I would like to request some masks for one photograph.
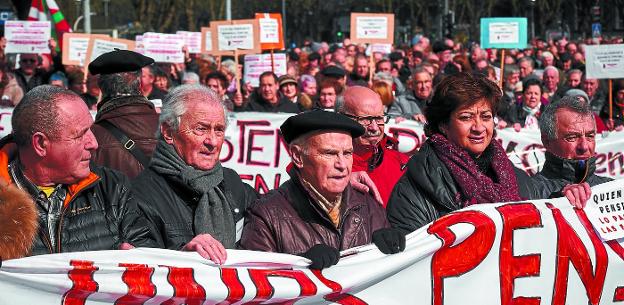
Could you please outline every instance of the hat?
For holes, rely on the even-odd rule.
[[[588,96],[583,90],[577,89],[570,89],[565,92],[564,96],[579,97],[583,97],[586,103],[590,101],[589,97]]]
[[[403,58],[402,54],[399,52],[391,52],[388,57],[391,62],[402,60]]]
[[[101,55],[91,62],[88,67],[89,71],[92,75],[105,74],[109,74],[125,72],[138,71],[143,67],[154,63],[153,59],[132,51],[115,49],[115,50]]]
[[[292,50],[288,52],[288,56],[290,60],[295,61],[299,61],[300,58],[298,54],[293,50]]]
[[[283,75],[278,78],[278,82],[280,87],[286,84],[287,84],[291,83],[296,85],[297,83],[297,82],[294,77],[291,76],[287,74]]]
[[[337,66],[333,65],[331,65],[324,68],[320,71],[321,75],[331,77],[343,77],[346,75],[345,71],[341,68]]]
[[[308,56],[308,60],[311,61],[316,60],[320,60],[321,58],[320,54],[318,52],[314,52],[312,53]]]
[[[445,45],[444,41],[437,41],[433,44],[432,49],[434,53],[439,53],[448,50],[452,50],[452,48],[446,44]]]
[[[360,124],[344,115],[338,113],[321,110],[312,110],[289,117],[280,127],[280,129],[285,140],[289,144],[300,136],[313,131],[319,131],[328,130],[326,131],[337,130],[350,133],[353,138],[357,138],[365,133],[365,129]]]

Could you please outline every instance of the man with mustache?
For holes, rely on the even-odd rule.
[[[367,87],[353,86],[346,90],[344,96],[344,105],[340,112],[356,121],[365,128],[365,134],[353,140],[354,149],[353,164],[353,176],[367,181],[366,177],[370,177],[380,194],[385,208],[395,184],[403,174],[409,157],[397,151],[398,141],[385,134],[384,127],[388,117],[384,115],[382,102],[379,95]]]

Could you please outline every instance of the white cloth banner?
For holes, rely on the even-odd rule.
[[[229,250],[226,264],[217,266],[194,253],[155,249],[137,249],[126,251],[83,252],[45,255],[5,261],[0,269],[0,304],[49,304],[257,304],[261,303],[298,304],[531,304],[621,304],[624,300],[624,239],[602,242],[583,211],[573,209],[564,198],[531,202],[475,205],[448,215],[408,235],[405,251],[394,255],[384,255],[371,244],[344,251],[338,264],[322,271],[307,269],[308,259],[282,254]],[[622,202],[622,182],[615,181],[592,188],[594,196],[613,194]]]

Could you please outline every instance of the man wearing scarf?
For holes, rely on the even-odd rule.
[[[377,203],[371,195],[353,189],[349,183],[353,160],[353,138],[364,134],[364,128],[353,120],[341,114],[320,110],[314,110],[289,117],[280,128],[286,142],[288,143],[293,165],[289,171],[290,179],[281,186],[256,202],[250,210],[246,220],[240,245],[243,249],[294,254],[311,259],[311,269],[321,269],[336,264],[340,257],[339,250],[344,250],[373,242],[385,254],[401,252],[405,247],[405,236],[397,230],[390,228],[383,207]]]
[[[251,187],[243,183],[236,172],[221,165],[219,157],[225,134],[226,124],[226,113],[220,98],[214,91],[199,85],[182,85],[172,90],[165,98],[159,121],[160,126],[157,145],[149,165],[133,182],[133,188],[140,201],[140,205],[158,233],[161,245],[168,249],[194,251],[218,264],[224,263],[227,257],[226,249],[235,248],[242,229],[244,211],[258,197]]]

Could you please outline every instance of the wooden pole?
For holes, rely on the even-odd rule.
[[[505,49],[502,49],[500,60],[501,61],[499,77],[499,87],[500,87],[502,91],[504,91],[503,87],[504,75],[504,71],[505,53]]]
[[[238,53],[238,49],[236,49],[235,48],[234,53],[236,68],[235,78],[236,86],[236,90],[239,95],[241,93],[240,82],[240,76],[238,72],[239,70],[238,68],[239,64]]]
[[[613,103],[612,84],[612,79],[609,79],[608,81],[609,107],[609,117],[610,129],[612,130],[614,129],[613,112]]]
[[[374,67],[374,53],[371,45],[371,48],[369,60],[369,85],[373,84],[372,83]]]
[[[222,58],[221,55],[218,55],[216,59],[217,67],[217,71],[220,71],[221,69],[221,62]]]
[[[271,65],[271,69],[272,73],[275,73],[274,62],[274,50],[272,49],[270,49],[270,53]]]

